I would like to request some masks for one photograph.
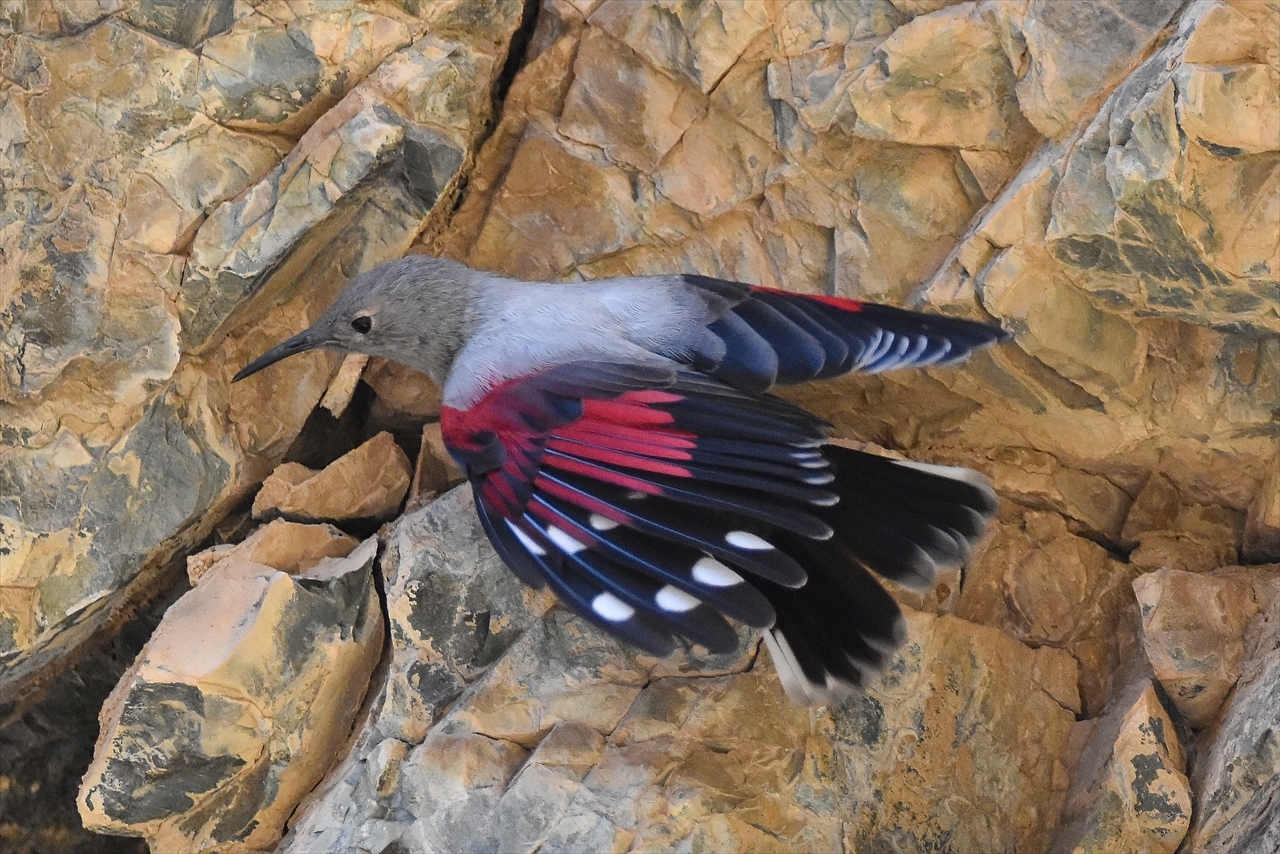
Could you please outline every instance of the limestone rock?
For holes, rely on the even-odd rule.
[[[605,3],[598,6],[588,19],[589,23],[624,43],[657,68],[677,78],[682,78],[705,92],[710,91],[741,56],[753,39],[769,27],[769,10],[765,5],[728,3],[722,0],[690,5],[667,0],[632,8]]]
[[[849,90],[858,116],[854,131],[867,137],[916,145],[951,146],[968,149],[1005,149],[1018,147],[1033,131],[1019,110],[1014,94],[1015,78],[994,23],[973,3],[964,3],[913,19],[896,30],[876,50],[876,61],[868,64]]]
[[[1124,541],[1138,544],[1138,548],[1129,555],[1131,563],[1144,569],[1164,568],[1191,571],[1206,571],[1236,563],[1240,523],[1236,514],[1183,500],[1180,490],[1163,474],[1157,472],[1152,474],[1135,500],[1125,521],[1121,536]],[[1259,501],[1266,491],[1265,485],[1259,488]]]
[[[65,36],[75,34],[100,21],[110,14],[121,11],[126,4],[121,0],[21,0],[6,0],[0,7],[3,11],[0,27],[0,33],[21,32],[43,37]]]
[[[262,551],[243,548],[219,561],[200,579],[200,584],[168,610],[149,643],[103,708],[96,758],[84,778],[78,802],[86,826],[99,832],[146,837],[153,850],[198,850],[248,851],[268,849],[281,835],[286,818],[333,761],[333,747],[345,739],[383,644],[382,614],[370,572],[377,544],[371,539],[343,559],[327,558],[296,576],[251,560]]]
[[[242,16],[225,32],[203,42],[198,90],[205,112],[220,124],[254,130],[269,130],[295,136],[362,79],[387,56],[421,34],[421,24],[354,6],[311,12],[304,7],[287,8],[285,21],[259,13]]]
[[[408,457],[399,447],[390,433],[383,431],[317,473],[296,463],[284,463],[264,484],[253,505],[255,519],[277,514],[293,518],[310,520],[387,519],[396,512],[409,488],[412,472]]]
[[[1065,4],[1047,0],[1032,0],[1019,20],[1013,21],[1021,50],[1017,58],[1020,72],[1017,87],[1018,104],[1023,114],[1045,137],[1060,138],[1075,127],[1098,92],[1110,90],[1146,51],[1180,7],[1176,0],[1154,0],[1148,3],[1107,2],[1086,4]]]
[[[1275,160],[1280,129],[1270,111],[1256,106],[1275,98],[1280,78],[1273,67],[1244,65],[1270,36],[1256,30],[1253,45],[1234,44],[1233,62],[1243,64],[1232,72],[1229,86],[1217,73],[1183,59],[1199,26],[1209,30],[1221,26],[1220,3],[1208,2],[1192,6],[1174,39],[1117,90],[1066,163],[1046,241],[1057,259],[1078,271],[1084,288],[1131,309],[1212,325],[1241,324],[1259,330],[1280,331],[1275,295],[1280,275],[1280,247],[1274,241],[1280,210],[1272,203],[1279,179],[1273,174],[1249,180],[1241,172],[1247,159],[1234,156],[1246,151],[1267,151],[1262,157]],[[1143,234],[1163,234],[1159,255],[1146,250]],[[1230,206],[1216,203],[1215,195],[1229,192],[1235,200]],[[1211,121],[1216,130],[1202,130]],[[1213,38],[1207,31],[1198,40]]]
[[[570,850],[641,847],[725,849],[767,844],[800,850],[825,850],[906,837],[894,828],[908,826],[921,845],[946,837],[963,849],[992,842],[1007,849],[1044,837],[1069,780],[1065,749],[1078,703],[1074,662],[1060,651],[1030,649],[996,631],[951,618],[914,613],[909,617],[912,642],[885,680],[863,699],[833,713],[814,713],[787,702],[771,667],[746,632],[739,651],[718,657],[683,651],[661,661],[633,653],[560,608],[539,617],[549,599],[522,589],[484,541],[465,488],[405,517],[390,535],[387,591],[394,652],[388,680],[350,754],[294,819],[281,851],[342,850],[377,852],[396,842],[409,850],[477,847],[519,850]],[[941,769],[972,765],[985,786],[968,790]],[[979,696],[989,725],[956,722]],[[908,804],[914,818],[904,823],[881,804]],[[1025,760],[1007,764],[1002,757],[1026,751]],[[902,763],[939,773],[906,773]]]
[[[860,698],[854,698],[834,715],[837,764],[854,796],[852,802],[839,804],[852,813],[846,821],[845,847],[854,851],[894,846],[902,850],[929,850],[941,844],[960,850],[1023,850],[1038,848],[1057,819],[1072,774],[1068,741],[1080,704],[1076,663],[1065,653],[1050,648],[1030,649],[1001,632],[952,617],[908,614],[909,642],[880,682]],[[995,757],[1019,757],[1008,763]]]
[[[1239,854],[1276,848],[1280,843],[1277,788],[1280,784],[1280,758],[1274,746],[1280,717],[1280,602],[1272,601],[1257,646],[1250,651],[1239,682],[1219,722],[1199,753],[1193,775],[1196,810],[1187,845],[1190,850]]]
[[[410,493],[410,503],[422,503],[437,494],[443,493],[465,480],[466,476],[445,447],[439,422],[431,422],[424,426]]]
[[[1123,527],[1130,516],[1133,501],[1125,491],[1105,477],[1065,466],[1051,454],[1025,447],[1015,447],[993,449],[988,459],[968,464],[979,469],[998,485],[1001,493],[1021,505],[1035,509],[1053,511],[1071,520],[1076,531],[1114,542],[1121,537]],[[958,456],[949,456],[945,460],[954,465],[964,465],[967,461]]]
[[[438,419],[441,406],[440,391],[426,375],[386,359],[376,357],[370,359],[362,379],[372,387],[377,396],[370,416],[378,421],[393,418],[426,419]]]
[[[1222,703],[1236,683],[1253,640],[1247,630],[1259,615],[1267,612],[1280,593],[1280,578],[1265,570],[1234,569],[1206,575],[1163,568],[1138,577],[1133,584],[1142,619],[1142,643],[1155,674],[1174,705],[1192,727],[1205,727],[1213,722]]]
[[[1159,470],[1191,504],[1211,508],[1212,531],[1151,533],[1138,559],[1151,568],[1181,555],[1200,568],[1236,563],[1239,533],[1230,517],[1247,509],[1257,497],[1275,447],[1265,403],[1280,380],[1280,343],[1274,338],[1277,284],[1271,261],[1278,226],[1268,219],[1272,154],[1213,153],[1180,131],[1176,70],[1188,62],[1246,66],[1274,55],[1265,5],[1206,2],[1187,5],[1170,37],[1106,99],[1098,116],[1031,156],[917,292],[917,297],[958,312],[980,303],[1015,333],[1015,343],[971,362],[968,371],[928,378],[885,376],[880,382],[850,383],[857,396],[835,411],[856,435],[923,449],[965,448],[978,435],[997,457],[1013,447],[1049,453],[1055,464],[1102,477],[1130,498],[1138,495],[1151,472]],[[1131,16],[1161,11],[1157,3],[1124,8],[1047,3],[1026,8],[1066,23],[1072,16]],[[1258,112],[1243,99],[1232,102],[1247,126]],[[1261,165],[1257,180],[1234,177],[1247,160]],[[1257,20],[1245,26],[1246,7]],[[1141,28],[1159,27],[1152,17]]]
[[[344,357],[343,362],[320,402],[320,406],[324,407],[336,418],[340,418],[350,403],[362,374],[370,357],[364,354],[351,353]]]
[[[558,131],[569,139],[602,147],[612,161],[652,172],[695,121],[707,112],[706,98],[692,85],[684,85],[658,72],[627,48],[599,29],[591,28],[585,31],[575,62],[573,82],[566,96]]]
[[[1092,717],[1102,710],[1111,691],[1113,675],[1136,644],[1136,617],[1131,588],[1136,572],[1087,539],[1072,534],[1060,516],[1051,513],[1024,511],[1007,506],[993,525],[993,532],[967,569],[956,611],[958,617],[1002,630],[1033,646],[1047,645],[1070,652],[1079,663],[1081,692],[1085,711]]]
[[[1242,553],[1245,558],[1252,561],[1280,560],[1280,450],[1273,459],[1253,501],[1249,506],[1243,534]]]
[[[1064,822],[1051,850],[1085,852],[1145,851],[1172,854],[1180,847],[1192,820],[1192,796],[1187,777],[1185,756],[1174,725],[1149,680],[1135,683],[1102,718],[1078,725],[1087,741],[1075,773]]]
[[[219,564],[228,561],[245,561],[266,566],[293,575],[303,574],[326,558],[345,557],[358,545],[357,541],[330,525],[303,524],[277,519],[260,528],[240,543],[213,547],[187,558],[187,575],[193,585],[198,585],[202,577]]]
[[[123,20],[140,29],[193,49],[209,38],[224,33],[230,29],[236,18],[244,15],[244,9],[237,11],[234,0],[220,0],[199,4],[174,3],[163,0],[142,0],[134,6],[123,10]]]
[[[5,3],[0,19],[0,169],[9,192],[0,197],[0,249],[7,285],[0,287],[0,540],[0,705],[21,696],[88,637],[153,590],[166,560],[204,538],[224,513],[278,464],[327,384],[331,363],[322,355],[280,368],[274,383],[225,386],[230,373],[324,308],[353,271],[404,253],[442,197],[450,210],[457,172],[477,144],[492,108],[492,91],[521,7],[503,3],[468,24],[465,3],[435,3],[414,12],[402,4],[294,6],[283,4],[126,2],[63,2]],[[218,118],[249,127],[256,115],[296,122],[300,140],[233,129]],[[244,296],[259,293],[265,301],[245,306]],[[288,48],[255,55],[254,46]]]

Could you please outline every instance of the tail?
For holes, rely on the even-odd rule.
[[[905,623],[899,607],[868,570],[913,588],[931,588],[939,570],[963,566],[997,508],[997,497],[985,477],[969,469],[892,459],[829,444],[824,449],[836,476],[833,488],[841,497],[836,505],[811,510],[836,532],[829,540],[816,540],[778,530],[772,539],[777,547],[796,558],[808,573],[808,583],[795,589],[761,579],[755,583],[774,607],[777,621],[763,635],[784,687],[793,701],[810,704],[836,702],[887,665],[893,652],[906,640]]]

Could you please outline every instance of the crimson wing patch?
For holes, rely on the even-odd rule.
[[[680,637],[718,653],[733,650],[738,641],[729,619],[763,630],[789,694],[804,702],[828,701],[883,667],[905,636],[900,610],[868,570],[914,586],[931,585],[938,568],[962,564],[995,508],[994,495],[981,477],[967,470],[890,460],[824,444],[829,425],[784,400],[742,392],[695,372],[585,362],[566,365],[496,388],[469,411],[446,409],[442,415],[445,442],[471,478],[481,523],[498,552],[522,581],[539,588],[549,585],[563,602],[606,631],[654,655],[667,655]]]
[[[719,652],[736,647],[736,635],[725,616],[765,629],[775,622],[774,608],[748,578],[765,579],[789,588],[803,584],[807,575],[796,561],[765,539],[775,529],[806,537],[829,538],[832,529],[804,508],[835,503],[828,466],[818,447],[827,436],[824,422],[780,400],[750,397],[692,372],[585,362],[568,364],[496,388],[470,410],[442,412],[443,438],[472,481],[483,525],[496,549],[522,580],[539,587],[548,583],[561,599],[601,627],[651,653],[669,654],[676,634]]]

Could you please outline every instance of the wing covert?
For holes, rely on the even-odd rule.
[[[734,647],[738,639],[726,616],[759,628],[772,626],[776,612],[757,584],[765,580],[785,590],[802,586],[807,574],[797,561],[767,539],[773,531],[788,531],[800,537],[829,539],[833,530],[812,511],[836,502],[826,461],[815,447],[826,439],[827,424],[779,399],[754,397],[689,371],[636,370],[625,365],[572,363],[496,387],[471,409],[442,411],[444,442],[470,478],[485,532],[519,578],[534,586],[550,585],[562,600],[604,629],[652,653],[666,654],[678,635],[720,652]]]

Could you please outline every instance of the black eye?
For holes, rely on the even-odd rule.
[[[351,326],[354,330],[361,334],[366,334],[371,331],[372,322],[369,316],[360,315],[352,319]]]

